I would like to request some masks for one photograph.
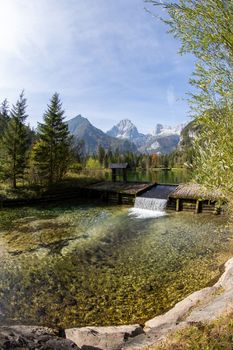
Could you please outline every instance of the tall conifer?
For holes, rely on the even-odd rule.
[[[3,135],[4,159],[4,169],[5,175],[12,181],[12,185],[15,189],[17,185],[17,179],[23,177],[26,166],[27,159],[28,143],[28,137],[27,128],[25,122],[27,117],[26,112],[26,99],[24,96],[24,91],[22,91],[15,106],[14,104],[10,113],[10,117]]]
[[[5,100],[1,103],[0,110],[0,139],[3,134],[9,120],[9,106],[8,101],[7,99],[3,99]]]
[[[39,171],[39,175],[50,184],[52,184],[62,179],[66,172],[70,161],[70,146],[71,138],[68,129],[68,125],[64,121],[64,112],[62,109],[62,104],[60,101],[58,93],[55,93],[52,97],[47,110],[44,115],[44,123],[39,123],[38,128],[39,141],[35,145],[33,151],[33,156]]]

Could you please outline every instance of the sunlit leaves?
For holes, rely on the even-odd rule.
[[[172,34],[181,41],[180,53],[192,53],[196,58],[195,70],[190,80],[190,84],[194,87],[194,91],[190,96],[190,104],[196,125],[200,125],[194,141],[195,153],[195,160],[196,176],[195,180],[208,186],[221,188],[226,193],[232,192],[233,184],[232,176],[233,170],[232,152],[233,148],[233,55],[233,1],[211,0],[203,0],[197,1],[193,0],[161,1],[147,0],[151,4],[163,7],[166,11],[168,18],[163,19],[168,26]]]

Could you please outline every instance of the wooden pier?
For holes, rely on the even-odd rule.
[[[222,204],[226,201],[223,195],[217,191],[208,191],[201,186],[196,184],[180,184],[175,187],[173,192],[168,196],[167,209],[175,211],[189,211],[195,213],[212,213],[219,214],[222,210]],[[85,189],[89,198],[95,198],[103,201],[107,203],[122,204],[126,204],[133,205],[136,197],[141,195],[157,185],[162,185],[154,183],[128,182],[119,182],[103,181],[87,186]],[[163,186],[167,186],[164,183]]]
[[[87,186],[86,188],[89,193],[89,196],[101,199],[106,202],[114,203],[119,204],[134,204],[135,198],[137,196],[148,190],[154,186],[155,186],[155,183],[128,182],[116,182],[104,181],[100,182]]]

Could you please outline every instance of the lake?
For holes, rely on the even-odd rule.
[[[232,254],[232,236],[225,226],[223,216],[196,215],[184,212],[172,213],[156,218],[138,218],[130,213],[128,206],[78,205],[74,201],[44,206],[29,207],[0,210],[0,324],[37,324],[55,327],[77,327],[89,325],[106,325],[136,323],[142,323],[151,318],[166,311],[187,295],[212,283],[220,274],[219,266],[225,262]]]
[[[155,169],[143,170],[128,170],[127,175],[128,181],[151,182],[174,184],[185,183],[192,179],[192,173],[190,170],[181,168],[167,170],[156,168]],[[102,170],[94,170],[88,169],[90,170],[84,170],[82,173],[90,176],[97,177],[101,176],[107,180],[111,180],[111,172]],[[123,178],[118,178],[118,180],[123,180]]]

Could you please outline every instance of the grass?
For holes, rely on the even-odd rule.
[[[201,323],[201,322],[178,331],[170,335],[168,339],[164,341],[160,344],[156,346],[150,347],[150,350],[233,350],[233,310],[231,313],[223,316],[219,319],[217,321],[213,321],[209,323]]]
[[[34,185],[30,184],[25,181],[25,183],[21,182],[17,182],[17,189],[12,188],[9,182],[0,182],[0,200],[34,199],[40,197],[44,195],[51,195],[59,193],[60,194],[64,193],[68,190],[72,191],[74,189],[91,184],[104,179],[103,174],[99,172],[99,173],[84,174],[68,173],[66,177],[62,181],[51,186]]]

